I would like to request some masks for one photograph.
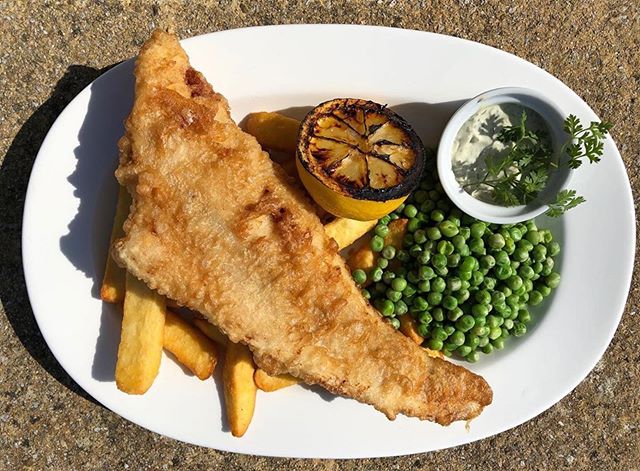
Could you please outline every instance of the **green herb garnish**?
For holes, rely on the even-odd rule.
[[[511,146],[505,156],[489,156],[484,160],[488,171],[480,181],[467,184],[464,189],[484,185],[491,187],[491,195],[496,203],[508,206],[527,204],[537,199],[539,194],[546,186],[552,172],[565,165],[573,169],[578,168],[586,158],[591,163],[598,163],[603,153],[604,139],[612,127],[610,123],[592,122],[585,128],[576,116],[570,115],[564,120],[564,130],[570,135],[559,154],[566,153],[568,160],[560,162],[554,157],[547,134],[542,131],[532,131],[526,129],[527,114],[523,111],[519,125],[504,127],[496,138],[500,141]],[[577,196],[575,190],[562,190],[556,196],[554,201],[548,202],[549,208],[546,214],[556,218],[585,201],[582,196]]]

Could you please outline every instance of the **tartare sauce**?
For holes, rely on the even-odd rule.
[[[452,169],[458,183],[470,194],[476,199],[490,203],[494,203],[491,194],[491,188],[486,185],[474,185],[465,189],[465,185],[481,181],[487,170],[485,160],[487,156],[496,156],[500,158],[508,153],[511,144],[500,142],[497,138],[503,128],[520,124],[522,112],[526,111],[526,129],[534,131],[548,131],[546,124],[541,116],[530,108],[514,103],[504,103],[502,104],[490,105],[480,109],[465,122],[458,132],[452,146]]]

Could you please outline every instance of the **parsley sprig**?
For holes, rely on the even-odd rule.
[[[513,126],[503,127],[496,139],[510,147],[504,155],[491,155],[485,158],[487,171],[481,180],[467,184],[465,188],[485,185],[491,188],[491,195],[496,203],[506,206],[514,206],[529,203],[537,199],[539,194],[546,186],[552,172],[564,165],[576,170],[586,160],[590,163],[600,162],[604,146],[603,141],[612,126],[609,122],[591,122],[588,127],[584,126],[576,116],[570,115],[564,120],[564,130],[570,136],[560,151],[569,157],[561,162],[556,158],[550,146],[548,137],[544,131],[533,131],[526,128],[526,114],[523,110],[520,122]],[[549,208],[546,214],[556,218],[585,201],[584,197],[576,195],[576,190],[565,190],[559,192],[553,201],[548,202]]]

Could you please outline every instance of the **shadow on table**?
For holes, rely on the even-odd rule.
[[[21,258],[22,217],[29,176],[38,151],[48,131],[60,113],[81,90],[112,66],[101,69],[72,64],[58,82],[50,97],[32,114],[19,130],[9,147],[0,170],[0,206],[3,212],[0,237],[3,249],[0,253],[0,295],[8,320],[21,343],[33,358],[55,379],[70,390],[88,400],[98,403],[77,385],[58,363],[47,346],[36,323],[27,294]]]

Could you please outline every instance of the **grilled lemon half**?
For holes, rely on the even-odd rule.
[[[418,136],[404,119],[383,105],[361,99],[346,98],[330,100],[319,105],[306,115],[301,124],[298,139],[296,164],[301,180],[314,200],[327,211],[337,216],[359,220],[371,220],[380,218],[397,208],[418,185],[424,166],[426,155],[425,150]]]

